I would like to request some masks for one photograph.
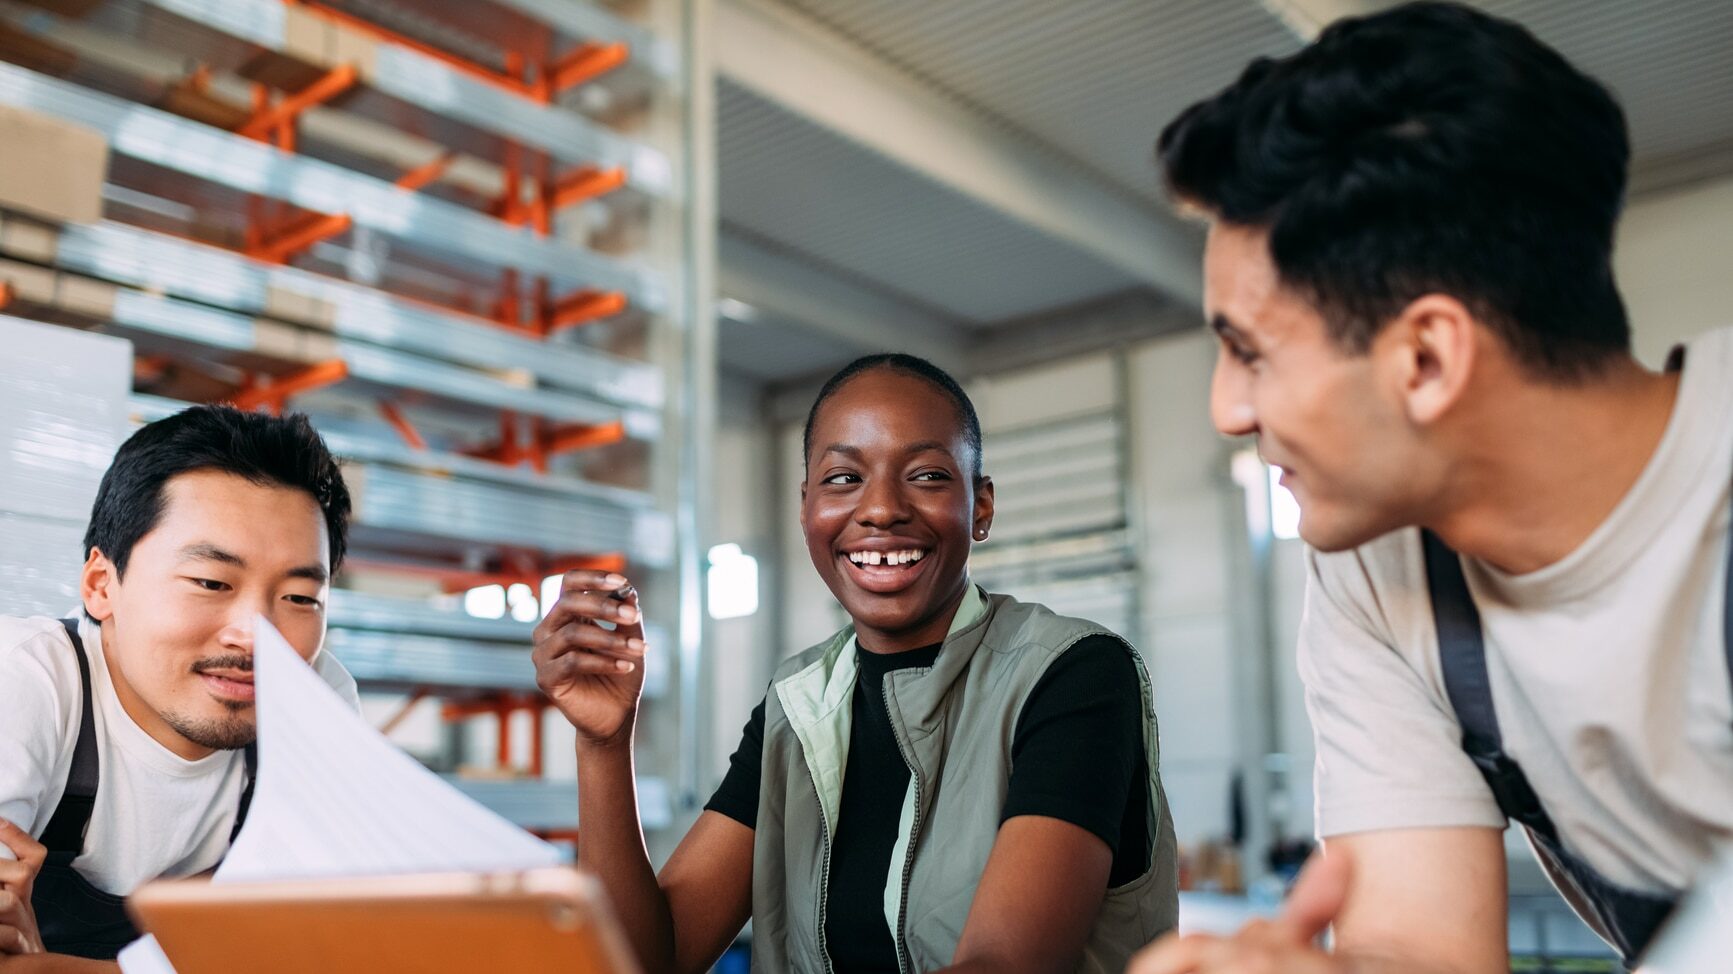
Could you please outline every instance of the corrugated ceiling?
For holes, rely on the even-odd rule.
[[[1299,47],[1297,38],[1257,0],[949,0],[941,4],[888,0],[779,0],[836,30],[891,64],[1013,128],[1033,136],[1155,203],[1161,200],[1149,154],[1157,131],[1184,107],[1227,84],[1253,56],[1286,54]],[[1706,154],[1724,159],[1715,171],[1733,170],[1733,3],[1726,0],[1478,0],[1479,8],[1517,20],[1613,89],[1627,110],[1642,175],[1694,161],[1689,175],[1704,175]]]
[[[943,4],[898,0],[780,0],[845,35],[889,63],[1012,128],[1029,134],[1156,206],[1164,206],[1153,162],[1153,146],[1160,127],[1193,101],[1229,83],[1252,57],[1297,50],[1298,39],[1255,0],[947,0]]]
[[[942,186],[854,142],[723,80],[718,93],[718,195],[723,227],[775,242],[845,279],[864,284],[965,324],[986,324],[1068,306],[1136,285],[1127,275],[1000,212]]]
[[[1636,154],[1633,185],[1636,192],[1679,180],[1733,171],[1733,2],[1722,0],[1624,0],[1617,2],[1584,2],[1580,0],[1484,0],[1475,6],[1523,23],[1580,67],[1609,86],[1624,106]]]
[[[1259,0],[774,0],[829,28],[939,94],[1068,160],[1127,196],[1127,204],[1165,208],[1151,152],[1159,129],[1186,106],[1228,84],[1253,57],[1292,53],[1301,41]],[[725,227],[775,245],[842,280],[876,289],[959,323],[978,326],[1029,318],[1139,286],[1093,258],[901,167],[868,149],[724,81],[719,94],[720,204]],[[1733,171],[1733,0],[1480,0],[1476,6],[1520,21],[1614,90],[1627,111],[1637,155],[1634,193]],[[1394,4],[1367,0],[1367,9]]]

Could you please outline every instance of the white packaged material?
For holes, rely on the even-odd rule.
[[[131,390],[132,348],[128,341],[0,315],[0,511],[84,525],[101,478],[126,432],[127,398]],[[9,562],[30,553],[0,549],[0,559]]]
[[[79,573],[82,563],[83,523],[31,518],[0,511],[0,615],[24,616],[39,615],[61,615],[79,603]]]

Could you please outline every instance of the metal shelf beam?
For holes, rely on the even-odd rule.
[[[364,83],[379,91],[416,107],[534,147],[566,162],[625,168],[629,186],[653,196],[668,197],[674,186],[668,158],[652,148],[615,135],[578,114],[523,98],[468,76],[431,57],[395,43],[380,42],[370,63],[362,65]],[[276,52],[287,51],[286,6],[279,0],[144,0],[153,6]],[[613,17],[580,17],[576,19],[633,43],[625,35],[636,33]],[[652,56],[661,56],[661,45],[645,43]]]
[[[285,154],[262,143],[9,64],[0,64],[0,103],[43,112],[96,129],[106,137],[115,152],[240,191],[282,200],[314,212],[346,214],[356,227],[368,228],[417,247],[466,261],[542,275],[564,287],[619,291],[638,307],[656,314],[667,308],[668,294],[660,275],[642,267],[513,228],[489,216],[317,160]]]
[[[57,266],[91,276],[219,306],[326,328],[336,335],[485,368],[523,370],[548,383],[584,392],[623,405],[656,408],[664,401],[664,380],[658,367],[590,348],[517,335],[502,327],[443,312],[360,285],[298,269],[259,262],[227,250],[113,222],[85,226],[70,225],[61,230],[53,258]]]

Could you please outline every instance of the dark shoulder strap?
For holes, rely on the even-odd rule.
[[[239,834],[249,811],[257,778],[257,744],[245,745],[244,756],[246,780],[239,802],[237,817],[229,838],[231,846]]]
[[[1730,690],[1733,690],[1733,518],[1730,517],[1725,569],[1723,609],[1723,642],[1730,683]]]
[[[48,851],[48,861],[52,863],[69,862],[82,852],[86,833],[93,810],[100,777],[99,758],[94,721],[92,684],[88,657],[80,636],[77,619],[62,619],[62,623],[71,641],[79,667],[82,705],[79,730],[68,780],[61,799],[40,839]]]
[[[1459,556],[1429,531],[1422,531],[1425,568],[1447,694],[1462,730],[1462,747],[1482,774],[1505,816],[1556,842],[1557,831],[1519,766],[1504,751],[1489,679],[1481,620],[1464,577]]]

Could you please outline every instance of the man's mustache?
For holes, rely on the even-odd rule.
[[[229,670],[247,672],[253,671],[253,657],[249,654],[231,654],[204,658],[194,663],[191,668],[193,673],[202,673],[212,670]]]

